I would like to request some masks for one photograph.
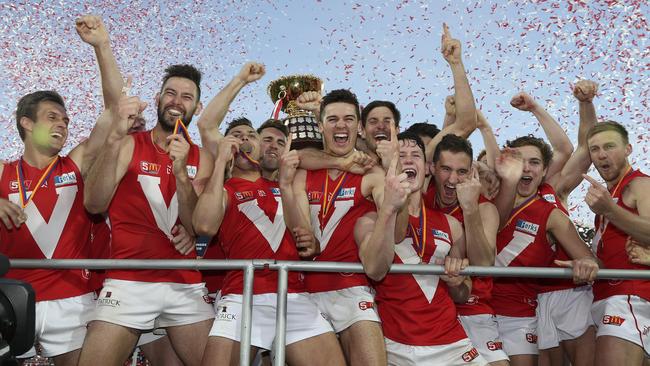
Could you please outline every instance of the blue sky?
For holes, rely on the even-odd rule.
[[[99,81],[91,48],[79,40],[74,29],[74,18],[87,12],[102,15],[109,29],[122,72],[134,75],[134,93],[152,102],[165,66],[174,63],[193,63],[204,72],[203,93],[206,103],[249,59],[266,63],[267,76],[242,91],[226,120],[245,115],[258,124],[269,116],[273,105],[265,90],[269,82],[285,74],[314,73],[325,81],[325,89],[352,88],[364,105],[375,99],[393,100],[402,112],[404,125],[424,121],[440,124],[444,115],[443,100],[453,87],[449,69],[439,52],[442,23],[447,21],[454,37],[461,39],[465,63],[477,102],[495,128],[500,142],[521,134],[541,132],[532,116],[509,107],[510,96],[522,90],[529,92],[555,116],[575,142],[578,118],[577,104],[571,95],[571,84],[583,76],[599,82],[601,95],[595,100],[599,116],[620,121],[631,131],[635,151],[632,162],[649,172],[648,148],[650,64],[649,26],[647,22],[650,6],[646,1],[571,1],[476,1],[352,1],[257,2],[187,1],[70,1],[0,2],[0,44],[4,52],[0,64],[6,76],[0,80],[0,142],[4,145],[0,158],[18,158],[21,149],[13,114],[20,95],[39,89],[55,89],[65,96],[72,119],[69,148],[88,134],[101,108]],[[572,215],[578,220],[591,222],[591,215],[581,202],[584,186],[571,197]],[[151,128],[155,114],[151,107],[146,114]],[[477,151],[483,145],[476,136],[471,137]]]

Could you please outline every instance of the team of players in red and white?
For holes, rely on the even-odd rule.
[[[218,129],[240,89],[265,75],[264,65],[249,62],[204,108],[200,100],[200,72],[190,65],[169,66],[155,99],[158,119],[154,129],[144,131],[141,115],[147,104],[130,94],[112,54],[108,33],[100,18],[85,15],[75,24],[82,40],[94,47],[101,74],[105,108],[88,138],[66,156],[59,155],[67,139],[69,121],[63,99],[53,91],[37,91],[19,100],[15,120],[25,147],[21,159],[0,165],[0,250],[12,258],[62,259],[67,258],[164,259],[196,258],[195,236],[212,236],[208,258],[362,262],[365,273],[290,273],[288,287],[286,353],[289,365],[563,365],[567,359],[574,365],[642,365],[650,350],[650,281],[594,281],[599,268],[647,269],[650,264],[650,198],[650,179],[628,163],[631,148],[625,128],[616,122],[597,122],[592,100],[598,91],[595,82],[579,81],[573,90],[580,110],[579,142],[576,150],[556,121],[525,92],[514,96],[511,105],[536,117],[552,145],[532,136],[517,137],[500,150],[488,123],[476,108],[461,56],[461,46],[444,25],[441,50],[453,74],[455,94],[445,101],[446,115],[442,131],[429,124],[416,124],[398,135],[400,113],[392,102],[374,101],[361,109],[354,93],[339,89],[322,96],[312,91],[299,96],[297,106],[317,116],[325,149],[292,150],[287,127],[280,121],[269,119],[256,130],[245,117],[230,122],[223,137]],[[57,365],[121,365],[138,343],[156,364],[238,364],[243,282],[241,271],[232,271],[205,286],[200,272],[189,270],[110,270],[103,274],[81,270],[11,270],[7,276],[32,283],[37,295],[36,340]],[[251,341],[254,351],[272,349],[276,314],[277,272],[261,271],[255,275]],[[574,281],[509,278],[468,278],[458,273],[468,264],[486,266],[571,266]],[[596,216],[592,252],[581,240],[568,216],[566,198],[585,178],[590,184],[585,200]],[[445,265],[445,275],[386,274],[392,263]],[[472,147],[466,139],[478,127],[487,148],[482,160],[474,162]],[[184,129],[196,114],[203,147],[195,145]],[[584,174],[593,163],[605,185]]]

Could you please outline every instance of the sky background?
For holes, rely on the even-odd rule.
[[[66,152],[88,134],[102,107],[99,79],[92,48],[81,41],[73,28],[76,17],[89,13],[102,15],[111,35],[114,51],[124,74],[134,75],[133,93],[152,103],[165,67],[175,63],[193,63],[203,72],[202,99],[206,104],[238,71],[246,61],[264,62],[268,75],[243,89],[225,120],[245,115],[257,124],[269,117],[273,106],[266,90],[269,82],[284,75],[309,73],[324,79],[325,91],[340,88],[352,88],[364,105],[377,98],[395,102],[402,113],[402,126],[425,121],[441,125],[444,114],[444,97],[453,92],[451,74],[439,50],[443,22],[447,22],[453,36],[462,42],[464,61],[478,106],[482,109],[495,130],[499,142],[527,133],[543,133],[532,115],[510,108],[509,99],[520,90],[531,93],[561,124],[575,143],[578,120],[577,104],[570,91],[575,80],[588,77],[601,85],[595,104],[599,117],[620,121],[630,130],[634,152],[630,160],[637,167],[649,172],[650,82],[649,1],[636,1],[316,1],[111,1],[0,1],[0,68],[5,76],[0,79],[0,159],[18,159],[23,148],[15,127],[15,106],[21,95],[41,89],[55,89],[65,97],[71,122]],[[590,225],[593,216],[582,201],[586,189],[584,183],[570,198],[571,215],[576,221]],[[155,124],[155,108],[147,108],[148,128]],[[477,152],[483,147],[477,132],[471,138]],[[195,125],[189,131],[199,140]]]

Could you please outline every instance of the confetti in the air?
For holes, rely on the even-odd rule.
[[[0,3],[0,41],[3,76],[0,80],[0,118],[4,127],[0,133],[1,159],[16,159],[23,150],[13,115],[19,96],[40,89],[55,89],[65,97],[71,119],[70,135],[65,152],[87,136],[102,107],[99,77],[92,48],[79,39],[74,29],[74,18],[87,13],[101,15],[110,31],[113,48],[123,73],[134,75],[133,92],[152,104],[165,66],[175,63],[192,63],[204,72],[202,94],[205,103],[221,89],[247,60],[266,63],[267,76],[243,90],[231,107],[231,117],[245,115],[259,124],[269,115],[273,105],[265,90],[269,82],[285,74],[308,73],[323,78],[326,90],[351,87],[364,105],[374,99],[393,100],[402,112],[404,126],[423,120],[441,125],[444,114],[444,97],[453,91],[450,70],[440,54],[440,37],[443,21],[449,24],[453,37],[461,39],[465,66],[478,104],[494,128],[500,142],[524,133],[543,133],[533,116],[510,108],[509,99],[520,90],[532,94],[561,124],[575,143],[578,123],[578,105],[571,92],[572,84],[585,77],[601,84],[595,103],[599,117],[619,121],[630,129],[634,151],[631,162],[649,173],[650,80],[649,3],[644,0],[561,1],[460,1],[446,2],[412,1],[293,2],[187,1],[22,1]],[[591,214],[582,201],[584,186],[571,196],[572,217],[581,222],[591,222]],[[149,128],[155,124],[155,108],[145,111]],[[483,145],[479,137],[471,137],[477,151]],[[191,124],[190,131],[198,141],[196,128]]]

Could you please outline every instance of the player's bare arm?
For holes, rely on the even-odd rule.
[[[593,212],[603,216],[609,220],[611,224],[619,228],[636,240],[643,243],[650,242],[650,196],[646,193],[650,191],[650,178],[646,177],[641,177],[633,179],[626,190],[622,194],[623,202],[629,207],[637,209],[638,215],[626,210],[615,203],[606,187],[587,175],[583,175],[591,185],[588,190],[585,200]]]
[[[552,240],[562,246],[562,247],[573,260],[571,261],[556,261],[557,264],[566,267],[571,267],[573,270],[573,281],[578,284],[594,281],[596,277],[599,267],[598,261],[593,254],[581,239],[570,219],[560,210],[556,208],[550,213],[547,223],[547,231],[550,235]]]
[[[90,213],[101,213],[106,212],[119,183],[126,173],[134,151],[134,139],[128,135],[128,131],[138,115],[143,111],[146,106],[138,97],[122,95],[115,112],[108,110],[103,111],[110,115],[112,120],[110,132],[106,141],[85,177],[84,192],[84,205]]]
[[[247,85],[263,77],[265,73],[265,68],[263,64],[252,62],[248,62],[242,67],[240,71],[207,105],[200,115],[197,125],[198,126],[202,144],[213,156],[216,155],[218,141],[223,137],[219,131],[219,127],[226,115],[232,102],[241,90]]]
[[[120,99],[124,87],[124,83],[122,75],[111,48],[109,34],[101,18],[94,15],[86,15],[77,19],[75,23],[77,33],[82,40],[93,47],[100,72],[103,98],[105,109],[115,109]],[[82,176],[86,174],[90,166],[105,142],[110,130],[110,119],[100,117],[91,132],[89,137],[71,151],[69,155],[80,169]],[[130,83],[126,86],[130,88]]]
[[[224,186],[226,175],[226,171],[231,163],[235,155],[239,150],[241,143],[239,139],[233,136],[226,136],[219,142],[219,149],[214,163],[214,167],[210,178],[207,183],[196,204],[192,217],[192,227],[197,235],[215,236],[218,231],[229,203]]]
[[[553,186],[557,183],[557,179],[556,175],[560,172],[573,152],[573,145],[564,130],[552,116],[528,94],[524,92],[520,92],[511,99],[510,104],[515,108],[524,111],[532,113],[538,121],[545,133],[553,149],[553,158],[549,164],[546,176],[545,181]]]
[[[448,63],[451,69],[454,82],[454,99],[456,115],[456,119],[454,123],[445,128],[439,133],[427,144],[426,149],[427,161],[432,161],[435,148],[442,138],[448,134],[454,134],[466,138],[475,130],[477,124],[476,109],[474,98],[469,83],[462,59],[461,42],[457,39],[452,38],[451,34],[446,24],[443,24],[443,33],[441,41],[441,49],[443,57]]]
[[[406,180],[407,176],[405,173],[397,174],[397,163],[399,159],[394,158],[385,176],[384,197],[381,208],[376,212],[369,213],[358,219],[354,230],[355,240],[359,248],[359,256],[367,276],[374,280],[379,281],[386,275],[394,258],[395,228],[397,215],[401,208],[405,206],[410,191],[409,184]]]
[[[485,202],[479,205],[479,198],[482,187],[478,175],[477,169],[473,166],[471,177],[463,182],[456,185],[456,190],[459,204],[463,212],[465,232],[465,236],[467,243],[467,257],[472,265],[487,266],[493,266],[496,253],[496,235],[498,227],[498,213],[496,207],[491,202]]]
[[[586,174],[591,164],[587,141],[587,133],[597,122],[597,117],[593,101],[598,91],[598,84],[589,80],[580,80],[575,85],[573,91],[574,96],[579,102],[579,118],[578,145],[565,165],[553,185],[557,194],[564,203],[567,200],[569,195],[583,180],[582,174]]]

